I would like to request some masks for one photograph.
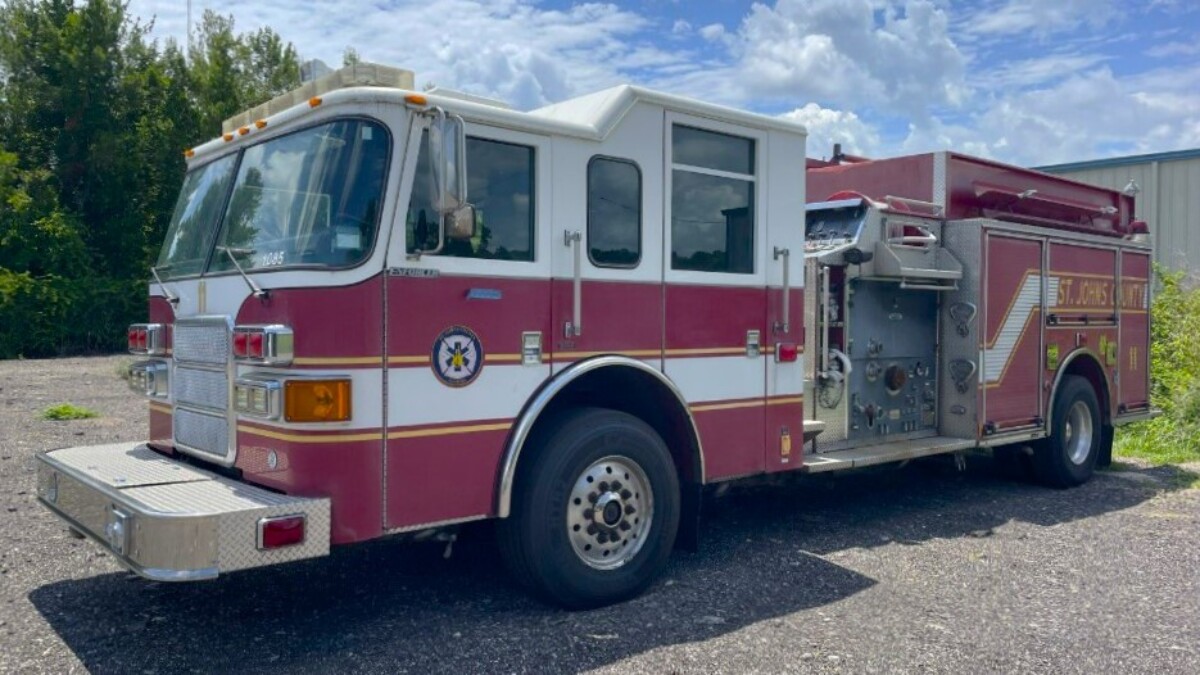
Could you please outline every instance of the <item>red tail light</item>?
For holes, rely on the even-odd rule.
[[[798,343],[786,342],[776,344],[775,356],[777,362],[797,362],[799,351]]]
[[[232,338],[232,350],[234,359],[270,365],[285,365],[291,362],[293,354],[293,334],[290,328],[280,325],[267,325],[263,326],[236,326]]]
[[[304,543],[306,519],[305,515],[286,516],[260,519],[258,523],[258,548],[262,550],[280,548]]]
[[[129,352],[137,354],[164,355],[167,349],[167,330],[163,324],[132,324],[127,331],[127,345]]]
[[[252,359],[262,359],[264,356],[264,333],[260,332],[248,333],[247,348],[247,356]]]
[[[239,358],[245,358],[248,354],[247,346],[249,335],[249,333],[242,331],[236,331],[233,335],[233,356]]]

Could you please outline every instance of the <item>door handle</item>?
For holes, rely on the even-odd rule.
[[[581,336],[582,332],[581,305],[582,300],[581,277],[581,257],[580,253],[581,243],[581,234],[577,231],[569,231],[564,231],[564,245],[573,249],[573,305],[572,320],[565,323],[564,328],[564,337],[569,338],[575,338]]]
[[[783,259],[783,277],[782,320],[774,322],[774,328],[776,332],[787,334],[790,330],[790,282],[789,278],[790,260],[790,252],[789,248],[774,247],[773,258],[777,261],[781,256]]]

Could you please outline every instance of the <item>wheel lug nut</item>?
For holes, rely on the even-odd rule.
[[[613,491],[617,491],[621,490],[622,484],[618,481],[614,480],[610,486]]]
[[[586,532],[590,535],[595,535],[598,529],[595,524],[589,524],[586,529]]]
[[[625,531],[627,531],[631,529],[631,525],[626,521],[622,521],[619,525],[620,530]]]
[[[627,489],[622,489],[620,494],[623,499],[630,499],[633,495],[633,493]]]
[[[584,519],[592,519],[594,515],[593,509],[589,508],[583,510],[583,514]]]
[[[605,533],[601,533],[596,537],[599,544],[604,544],[608,542],[608,537]]]
[[[601,492],[605,492],[609,491],[609,485],[607,481],[601,481],[598,487]]]
[[[625,507],[625,514],[627,515],[631,515],[635,513],[636,509],[631,504],[627,504]]]
[[[598,500],[599,494],[595,492],[590,492],[587,497],[590,502],[594,505]]]

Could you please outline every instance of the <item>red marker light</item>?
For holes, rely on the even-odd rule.
[[[132,352],[138,350],[138,331],[131,327],[127,332],[127,349]]]
[[[305,538],[305,525],[306,517],[302,515],[287,516],[261,519],[258,524],[259,529],[258,548],[263,550],[280,548],[304,543]]]
[[[148,329],[142,328],[137,330],[137,350],[144,352],[148,350]]]
[[[261,332],[248,333],[246,353],[249,358],[260,359],[264,358],[264,334]]]
[[[245,357],[247,354],[249,333],[243,332],[235,332],[233,335],[233,353],[235,357]]]
[[[776,344],[776,360],[779,362],[794,362],[798,360],[799,348],[797,343],[789,342],[785,342]]]

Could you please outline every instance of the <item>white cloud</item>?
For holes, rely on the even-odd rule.
[[[739,30],[737,70],[749,96],[794,100],[814,99],[844,105],[887,105],[917,116],[925,116],[932,105],[956,105],[964,96],[964,57],[950,36],[946,12],[927,0],[780,0],[773,6],[755,4]]]
[[[715,23],[704,26],[698,31],[702,37],[707,40],[714,41],[718,40],[725,36],[726,32],[725,27],[719,23]]]
[[[783,114],[782,117],[802,123],[808,130],[807,151],[808,157],[823,158],[831,157],[834,143],[840,143],[843,151],[847,154],[875,156],[882,146],[879,131],[866,123],[853,112],[823,108],[815,103],[809,103],[804,106]]]
[[[586,2],[559,9],[542,0],[298,0],[288,3],[238,3],[214,0],[196,6],[235,16],[239,31],[271,26],[303,54],[337,65],[346,46],[354,47],[364,59],[414,69],[419,85],[430,82],[503,99],[520,108],[532,108],[627,81],[751,110],[784,110],[810,128],[810,155],[827,155],[836,141],[848,152],[876,156],[948,148],[1036,165],[1127,151],[1138,152],[1200,146],[1200,70],[1188,20],[1200,6],[1192,0],[1162,0],[1132,7],[1103,0],[759,0],[737,21],[697,25],[695,16],[654,18],[641,3]],[[154,36],[184,36],[185,3],[175,0],[132,0],[131,11],[147,20],[156,15]],[[1127,57],[1137,49],[1163,67],[1139,72],[1144,60]],[[1131,20],[1157,12],[1159,20],[1131,30]]]
[[[629,80],[627,70],[686,66],[692,58],[688,52],[667,48],[648,38],[651,21],[636,12],[601,3],[580,4],[559,11],[529,0],[439,0],[428,2],[379,3],[372,0],[300,0],[290,3],[237,3],[221,0],[205,5],[218,13],[234,15],[239,31],[269,26],[295,44],[304,58],[319,58],[331,64],[340,63],[342,49],[349,45],[357,49],[363,59],[397,65],[416,71],[418,83],[431,82],[505,99],[518,108],[531,108]],[[184,32],[184,3],[155,0],[132,0],[131,11],[146,18],[157,13],[155,36],[182,36]]]
[[[1077,32],[1083,26],[1099,28],[1120,16],[1121,11],[1117,0],[1000,0],[996,2],[983,3],[973,12],[964,12],[962,26],[965,32],[978,35],[1011,36],[1031,33],[1043,37],[1060,32]]]

